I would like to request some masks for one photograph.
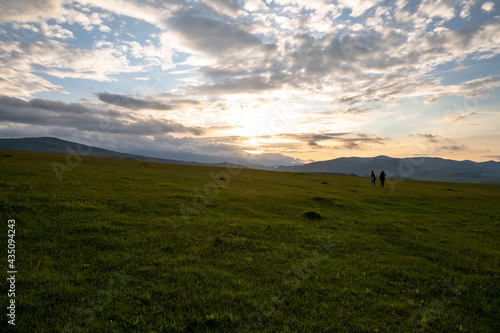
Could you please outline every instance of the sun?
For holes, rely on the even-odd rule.
[[[252,137],[244,141],[244,142],[246,145],[254,147],[262,145],[261,144],[261,140],[259,138],[255,137]]]
[[[276,135],[282,132],[284,127],[284,123],[280,114],[271,110],[263,108],[250,108],[252,107],[239,110],[236,111],[233,116],[232,122],[235,126],[232,134],[242,137],[247,137],[251,138]]]
[[[249,137],[255,137],[269,135],[273,134],[271,128],[271,120],[268,113],[264,111],[260,110],[250,112],[242,116],[240,122],[240,127],[238,131],[240,136]]]

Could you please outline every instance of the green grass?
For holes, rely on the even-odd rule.
[[[1,244],[7,272],[7,220],[16,219],[16,330],[20,332],[232,332],[236,331],[347,332],[500,332],[500,244],[500,186],[489,185],[406,181],[388,182],[385,188],[369,187],[369,180],[364,178],[171,165],[107,159],[68,160],[66,156],[0,150],[0,207],[3,226]],[[0,298],[4,313],[1,326],[13,330],[6,320],[7,289],[5,284]],[[66,167],[60,182],[53,168],[54,161]],[[322,219],[304,218],[306,212],[319,213]]]

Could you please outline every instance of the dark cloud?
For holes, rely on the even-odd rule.
[[[152,118],[139,118],[131,114],[118,112],[113,110],[99,109],[93,109],[77,103],[73,103],[67,104],[63,102],[37,99],[29,101],[5,96],[0,96],[0,122],[44,126],[53,126],[76,129],[82,131],[100,131],[118,133],[123,133],[141,135],[150,135],[170,133],[191,133],[195,135],[199,135],[203,134],[203,129],[196,127],[187,127],[178,123],[162,119]],[[108,124],[103,127],[103,123]]]
[[[311,147],[322,148],[318,143],[319,142],[328,141],[337,143],[340,145],[336,148],[356,149],[360,148],[361,145],[373,143],[376,144],[384,144],[385,139],[377,136],[360,133],[354,135],[351,133],[325,133],[321,134],[309,133],[303,133],[299,134],[283,134],[278,136],[289,139],[294,139],[299,141],[304,142]]]
[[[452,139],[443,137],[438,135],[430,134],[421,134],[419,133],[414,136],[422,139],[425,143],[429,145],[427,148],[430,151],[447,151],[451,152],[466,151],[468,146],[462,144],[458,144]],[[414,135],[408,135],[411,137]]]
[[[450,145],[448,146],[441,146],[440,149],[442,150],[455,151],[453,152],[460,151],[464,151],[466,150],[466,146],[462,145]]]
[[[258,64],[245,61],[237,61],[233,60],[223,61],[219,64],[200,68],[200,72],[209,79],[207,82],[187,85],[183,87],[191,94],[201,94],[214,96],[226,94],[251,93],[256,93],[269,92],[285,88],[299,89],[300,85],[296,84],[295,74],[287,73],[288,69],[284,68],[281,64],[274,64],[273,61],[264,59]]]
[[[355,107],[351,105],[347,105],[345,110],[341,113],[346,114],[352,114],[352,115],[356,114],[360,114],[367,113],[371,110],[375,109],[375,107]]]
[[[420,138],[425,139],[425,141],[429,142],[430,143],[436,143],[440,140],[438,136],[437,135],[429,134],[423,134],[417,133],[416,136]]]
[[[256,36],[239,27],[236,22],[228,23],[220,20],[207,17],[195,16],[188,14],[176,16],[169,21],[169,25],[185,39],[188,46],[196,50],[217,56],[223,56],[229,53],[239,52],[240,54],[246,49],[251,49],[259,51],[270,51],[276,47],[273,45],[266,45]]]
[[[61,101],[46,100],[37,98],[32,99],[28,101],[18,98],[6,96],[0,96],[0,107],[6,108],[25,107],[35,109],[51,111],[56,112],[62,112],[78,114],[86,114],[96,111],[81,104],[77,103],[70,103],[68,104]]]
[[[272,90],[279,87],[265,77],[252,76],[251,75],[243,78],[233,78],[205,84],[187,87],[194,93],[199,94],[206,94],[213,95],[237,93],[255,93]]]
[[[290,79],[288,75],[283,75],[282,68],[277,57],[277,48],[276,44],[264,41],[264,36],[253,33],[255,26],[248,22],[244,23],[231,16],[222,16],[194,10],[179,13],[168,21],[168,25],[172,28],[173,34],[177,36],[178,42],[186,48],[197,53],[201,52],[217,59],[213,64],[198,68],[199,72],[203,74],[207,79],[194,84],[185,85],[180,89],[185,89],[189,94],[214,96],[223,94],[258,93],[282,88],[285,82]],[[210,6],[220,7],[221,2],[209,1]]]
[[[198,105],[202,103],[198,100],[188,99],[169,99],[167,104],[159,101],[153,100],[149,100],[141,99],[126,95],[105,93],[95,93],[99,100],[108,104],[119,106],[132,110],[140,110],[147,109],[165,111],[178,109],[185,105]]]
[[[139,99],[129,96],[116,94],[104,93],[97,93],[96,95],[100,101],[110,104],[120,106],[128,109],[135,110],[145,109],[162,110],[169,110],[173,109],[173,105],[169,105],[159,102],[155,101],[151,101]]]

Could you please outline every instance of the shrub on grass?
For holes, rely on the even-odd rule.
[[[305,212],[302,216],[305,218],[313,220],[320,220],[322,218],[320,214],[312,211]]]

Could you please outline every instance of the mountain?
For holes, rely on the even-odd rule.
[[[312,173],[336,173],[353,174],[361,176],[367,176],[373,169],[378,175],[382,170],[391,178],[397,178],[423,180],[457,182],[491,183],[500,184],[500,163],[492,161],[484,162],[462,161],[458,161],[439,158],[423,157],[417,158],[393,158],[386,156],[378,156],[371,158],[347,157],[295,166],[281,166],[276,168],[277,171],[282,171]]]
[[[103,158],[110,158],[123,159],[170,164],[195,165],[199,165],[219,167],[237,167],[246,168],[248,167],[227,163],[205,163],[191,162],[167,159],[156,158],[140,155],[122,153],[72,142],[50,137],[42,137],[38,138],[1,139],[0,140],[0,149],[11,150],[17,150],[37,152],[76,155]]]

